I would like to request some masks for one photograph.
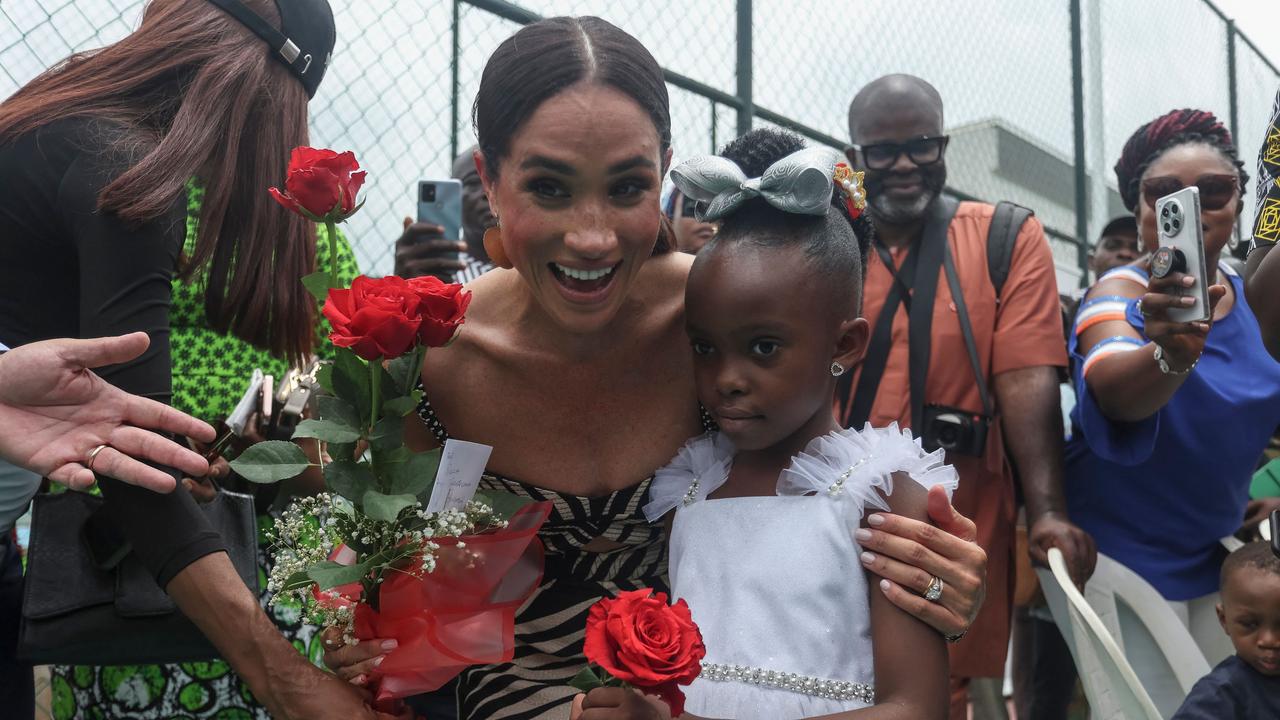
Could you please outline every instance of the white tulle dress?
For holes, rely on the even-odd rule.
[[[941,485],[953,492],[958,477],[939,452],[926,453],[907,430],[867,427],[860,431],[844,430],[814,440],[779,477],[776,496],[707,499],[727,479],[735,452],[729,440],[717,432],[692,439],[654,479],[645,513],[652,522],[676,508],[670,539],[670,577],[673,596],[687,601],[707,648],[702,674],[686,690],[686,711],[707,718],[789,720],[866,707],[874,703],[874,676],[867,577],[859,561],[861,549],[852,537],[866,508],[889,510],[877,490],[892,494],[894,472],[905,473],[925,488]]]

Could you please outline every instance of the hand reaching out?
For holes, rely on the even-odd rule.
[[[76,489],[93,485],[95,472],[163,493],[175,489],[175,480],[165,472],[145,465],[141,460],[171,466],[194,478],[209,474],[209,465],[200,455],[150,430],[187,436],[208,443],[216,436],[212,427],[159,402],[129,394],[102,380],[90,369],[129,361],[141,355],[150,344],[145,332],[90,340],[60,339],[28,344],[0,355],[0,457]],[[89,454],[100,445],[104,446],[93,459],[93,471],[88,468]]]

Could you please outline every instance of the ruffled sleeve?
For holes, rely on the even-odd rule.
[[[894,473],[904,473],[927,490],[936,485],[943,486],[950,497],[959,482],[954,467],[944,464],[944,451],[926,452],[910,432],[893,423],[884,428],[875,428],[868,424],[861,430],[846,429],[816,438],[797,456],[779,478],[778,495],[824,494],[839,502],[850,504],[849,515],[860,519],[866,506],[885,511],[890,509],[880,494],[891,495],[893,491]]]
[[[656,522],[672,509],[685,504],[703,500],[726,481],[732,465],[734,450],[731,442],[719,432],[710,432],[689,440],[668,465],[658,470],[650,484],[649,501],[642,509],[649,522]]]

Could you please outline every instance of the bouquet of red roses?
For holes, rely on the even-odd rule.
[[[633,688],[660,698],[669,706],[673,718],[683,713],[685,697],[679,686],[690,684],[700,673],[705,651],[700,632],[684,600],[669,605],[667,594],[646,589],[618,593],[617,598],[603,598],[590,608],[587,621],[584,652],[590,664],[571,681],[571,686],[586,692],[598,687],[616,686]]]
[[[315,397],[314,416],[299,423],[292,437],[324,443],[320,456],[327,492],[293,501],[269,532],[277,558],[267,586],[278,597],[296,595],[319,625],[341,628],[348,642],[375,637],[398,639],[399,647],[387,655],[372,679],[380,701],[437,689],[468,665],[509,661],[513,653],[513,614],[541,580],[543,550],[535,534],[550,511],[549,503],[529,504],[514,496],[498,493],[477,494],[467,503],[429,512],[441,451],[413,452],[403,444],[404,422],[423,398],[416,382],[428,349],[450,343],[464,320],[471,293],[435,278],[357,277],[349,288],[336,287],[336,273],[321,271],[303,278],[303,283],[323,304],[323,314],[331,325],[335,359],[315,374],[323,393]],[[335,226],[360,209],[355,199],[365,176],[352,154],[297,147],[291,158],[285,192],[271,187],[271,195],[285,207],[329,227],[330,258],[337,258]],[[230,463],[234,470],[249,481],[268,483],[295,477],[311,464],[295,442],[269,441],[252,446]]]

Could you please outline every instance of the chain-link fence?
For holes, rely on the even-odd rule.
[[[414,188],[419,179],[447,177],[455,154],[474,143],[469,114],[486,58],[500,41],[537,15],[596,14],[617,24],[644,43],[668,72],[676,157],[714,150],[752,122],[786,125],[817,141],[842,147],[848,140],[846,106],[859,87],[888,72],[907,72],[926,78],[939,89],[947,105],[949,187],[957,196],[1018,202],[1033,208],[1049,230],[1063,289],[1080,283],[1084,245],[1110,216],[1123,212],[1110,170],[1126,137],[1140,124],[1174,107],[1208,108],[1230,123],[1248,164],[1252,165],[1280,73],[1208,0],[969,0],[958,4],[923,0],[712,0],[621,3],[604,0],[524,0],[519,5],[496,0],[332,0],[340,36],[329,73],[312,106],[313,144],[355,151],[370,174],[365,209],[351,220],[348,229],[364,271],[377,275],[391,270],[392,245],[404,217],[415,212]],[[112,42],[136,27],[144,0],[3,0],[0,4],[0,99],[70,53]],[[1240,225],[1248,232],[1253,212],[1249,202]]]

